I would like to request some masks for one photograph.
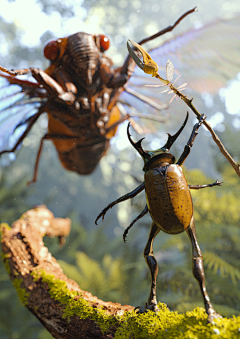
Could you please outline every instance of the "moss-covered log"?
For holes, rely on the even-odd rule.
[[[27,212],[10,227],[2,223],[2,255],[6,268],[22,302],[42,323],[54,338],[69,339],[86,338],[169,338],[240,338],[240,316],[232,319],[218,319],[212,324],[207,324],[207,316],[203,309],[197,309],[184,315],[172,312],[163,304],[159,304],[161,311],[157,315],[152,312],[137,315],[132,306],[109,302],[105,302],[95,297],[90,293],[82,290],[73,280],[68,279],[55,259],[44,245],[43,240],[44,235],[63,237],[68,235],[70,231],[70,219],[54,218],[53,214],[44,206],[40,206]]]

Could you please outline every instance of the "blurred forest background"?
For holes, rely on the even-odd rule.
[[[59,261],[66,274],[77,281],[81,288],[89,291],[106,301],[110,300],[138,306],[145,303],[149,294],[150,280],[149,271],[142,254],[146,243],[151,223],[149,216],[144,217],[129,232],[127,244],[123,243],[122,234],[131,221],[145,207],[145,196],[141,193],[131,204],[129,201],[116,206],[106,215],[104,223],[94,224],[95,218],[108,203],[138,186],[136,179],[143,181],[142,161],[128,144],[126,136],[126,124],[120,127],[109,151],[93,174],[88,176],[81,176],[64,170],[60,163],[55,149],[49,140],[45,144],[40,163],[37,183],[27,187],[26,182],[31,179],[39,142],[46,128],[46,118],[42,117],[25,140],[15,162],[9,168],[0,168],[0,221],[11,223],[32,206],[44,203],[58,217],[70,217],[72,221],[72,231],[63,248],[59,247],[57,239],[45,239],[45,244]],[[112,44],[108,54],[119,67],[127,54],[126,43],[128,38],[137,41],[171,24],[183,13],[194,6],[198,6],[198,11],[185,19],[173,32],[156,41],[155,45],[194,27],[222,18],[228,18],[240,10],[240,4],[238,0],[218,1],[203,0],[189,1],[137,0],[129,1],[103,0],[61,1],[57,0],[15,1],[1,0],[0,34],[1,40],[0,46],[1,66],[13,68],[20,68],[32,66],[46,68],[47,64],[42,55],[43,46],[49,39],[67,36],[78,31],[107,34]],[[239,178],[212,141],[208,132],[202,129],[197,137],[191,154],[186,162],[185,171],[189,184],[201,184],[210,183],[218,179],[225,183],[220,187],[192,192],[198,240],[204,256],[207,289],[216,310],[224,316],[240,315],[240,246],[239,206],[240,188]],[[171,236],[161,232],[154,241],[154,250],[159,266],[157,295],[159,301],[167,303],[172,310],[183,312],[203,305],[199,287],[192,274],[191,265],[191,245],[186,234]],[[240,161],[239,137],[240,119],[240,103],[234,91],[240,90],[239,76],[225,84],[227,88],[215,96],[205,93],[194,97],[194,101],[200,112],[205,113],[228,150],[236,160]],[[34,316],[22,306],[1,261],[0,266],[0,338],[5,339],[46,339],[51,337]],[[147,136],[143,144],[146,149],[157,148],[165,143],[167,132],[173,133],[186,116],[186,106],[178,101],[174,105],[176,114],[172,111],[162,113],[168,117],[167,123],[160,126],[158,134]],[[177,158],[181,153],[190,133],[191,127],[191,123],[171,151]],[[160,94],[166,103],[170,98]],[[133,133],[134,140],[140,137]],[[157,136],[162,144],[158,145]],[[230,105],[237,100],[238,104]]]

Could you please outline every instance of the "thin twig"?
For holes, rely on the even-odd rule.
[[[234,160],[225,148],[224,146],[217,135],[213,130],[210,124],[205,120],[204,119],[203,125],[208,129],[211,134],[214,141],[217,145],[219,148],[221,152],[229,162],[235,171],[238,175],[240,178],[240,165],[236,162]],[[192,110],[195,115],[196,115],[198,119],[201,115],[196,108],[192,103],[193,99],[189,99],[184,95],[176,88],[169,81],[168,84],[167,84],[172,91],[182,100],[186,103],[188,107]],[[157,78],[162,81],[162,78],[157,73],[156,78]],[[165,84],[166,80],[163,79]]]

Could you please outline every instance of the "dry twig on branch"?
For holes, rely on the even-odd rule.
[[[200,113],[193,104],[193,99],[186,98],[188,96],[183,95],[179,89],[175,87],[173,83],[171,82],[173,77],[174,69],[172,62],[168,60],[166,68],[166,75],[167,79],[162,78],[158,73],[158,65],[145,50],[142,46],[133,41],[129,40],[127,43],[127,48],[128,46],[129,53],[135,62],[145,73],[150,74],[160,80],[164,85],[169,87],[173,93],[186,103],[186,104],[192,111],[196,116],[199,119],[201,115]],[[204,119],[203,125],[208,129],[211,134],[214,141],[217,145],[222,153],[231,165],[240,178],[240,166],[233,158],[226,149],[217,135],[214,131],[209,123]],[[142,54],[143,61],[136,55],[134,51],[136,50]],[[133,45],[135,49],[130,46],[129,41]],[[158,87],[157,85],[153,85],[153,87]]]

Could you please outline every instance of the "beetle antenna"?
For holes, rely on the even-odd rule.
[[[189,115],[188,111],[184,122],[180,129],[179,129],[177,133],[172,136],[172,135],[168,133],[168,140],[166,144],[161,148],[165,150],[165,151],[170,149],[172,145],[181,133],[185,126],[188,120]]]
[[[140,139],[139,141],[135,143],[131,138],[131,136],[129,130],[131,124],[130,122],[128,123],[127,132],[128,138],[133,147],[137,150],[142,157],[142,158],[146,159],[150,159],[152,157],[149,154],[144,151],[141,145],[142,141],[145,138]]]

